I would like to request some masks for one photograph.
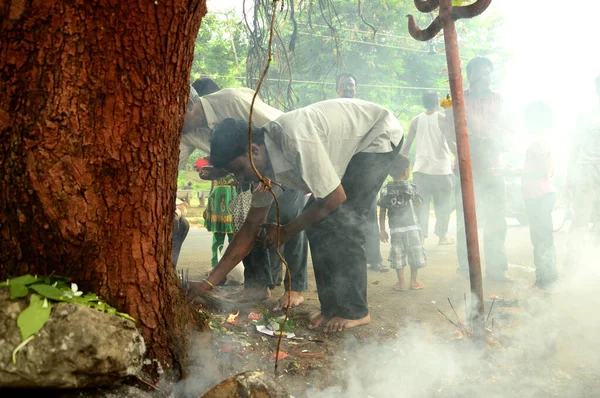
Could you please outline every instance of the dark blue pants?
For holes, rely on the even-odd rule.
[[[354,156],[348,166],[341,182],[347,197],[346,201],[324,219],[306,230],[310,246],[322,315],[328,317],[338,316],[347,319],[359,319],[368,315],[367,292],[367,273],[365,248],[366,238],[364,228],[376,197],[386,178],[397,151],[386,153],[360,153]],[[316,203],[312,197],[307,204],[307,208]]]
[[[536,284],[541,287],[545,287],[557,281],[558,277],[556,266],[556,254],[553,236],[553,228],[552,213],[556,199],[555,193],[549,193],[537,198],[525,200],[529,224],[531,241],[534,248],[534,263],[536,267]]]
[[[288,288],[288,275],[282,276],[282,264],[274,249],[266,249],[263,244],[257,244],[244,260],[244,279],[245,287],[254,288],[267,287],[271,288],[280,284],[283,278],[286,291]],[[289,265],[291,279],[291,291],[307,291],[307,270],[308,242],[304,231],[292,237],[280,250]],[[306,203],[306,197],[304,192],[286,188],[278,199],[280,207],[280,223],[283,225],[298,217],[302,212]],[[272,204],[267,217],[267,222],[276,223],[277,219],[275,203]]]
[[[180,217],[175,219],[174,223],[174,227],[172,235],[173,244],[172,253],[172,258],[174,266],[176,267],[183,242],[188,234],[190,228],[189,223],[184,217]]]

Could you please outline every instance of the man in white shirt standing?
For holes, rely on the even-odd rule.
[[[280,243],[285,243],[290,237],[306,229],[310,245],[321,308],[321,314],[311,320],[309,327],[314,329],[325,322],[325,333],[367,324],[370,320],[366,296],[367,285],[364,226],[372,204],[390,169],[393,159],[398,154],[402,138],[402,126],[389,110],[372,103],[353,99],[336,99],[321,102],[287,113],[260,129],[254,128],[251,149],[254,163],[261,174],[277,184],[313,193],[302,215],[280,227]],[[218,265],[205,281],[190,284],[190,298],[209,292],[251,249],[264,223],[272,198],[271,194],[262,188],[253,192],[253,203],[245,223],[235,237]],[[257,181],[248,156],[248,121],[228,119],[216,126],[211,142],[211,164],[233,173],[239,181]],[[276,228],[270,224],[265,240],[271,245],[276,245]],[[280,195],[281,190],[273,183],[274,190]]]
[[[191,105],[187,112],[183,130],[184,134],[180,146],[180,168],[184,167],[191,152],[197,148],[209,153],[211,131],[220,122],[228,118],[248,120],[251,102],[255,92],[247,88],[228,88],[200,97],[196,96],[194,89],[190,88],[190,99]],[[270,297],[270,288],[277,284],[281,271],[281,263],[273,251],[257,245],[244,261],[244,288],[239,298],[246,299],[262,299]],[[296,306],[303,302],[304,298],[302,294],[307,288],[308,241],[303,231],[292,237],[283,248],[283,252],[290,268],[291,290],[287,291],[289,287],[287,273],[284,282],[286,292],[275,305],[274,310],[279,310],[287,305],[289,294],[291,306]],[[306,203],[305,192],[288,188],[280,199],[280,215],[283,223],[295,218],[301,213]],[[258,127],[278,118],[284,113],[266,104],[257,97],[253,112],[253,121]],[[275,222],[276,218],[275,206],[271,207],[268,218],[269,222]]]
[[[429,226],[429,213],[430,205],[433,198],[436,217],[435,233],[439,239],[438,244],[445,245],[456,243],[452,238],[447,237],[450,214],[450,201],[452,190],[452,170],[449,145],[442,128],[445,124],[445,116],[438,111],[439,105],[439,97],[435,92],[430,91],[423,93],[422,100],[425,111],[414,118],[410,125],[406,143],[401,152],[408,157],[413,141],[416,145],[416,155],[413,167],[413,179],[423,200],[423,206],[420,212],[419,220],[423,238],[427,238]]]
[[[577,125],[577,130],[574,138],[570,155],[567,176],[567,194],[570,200],[573,216],[569,232],[568,245],[568,260],[573,267],[581,266],[589,238],[589,225],[592,221],[592,216],[595,203],[600,199],[600,103],[598,103],[579,118]],[[600,99],[600,75],[596,79],[596,93]]]

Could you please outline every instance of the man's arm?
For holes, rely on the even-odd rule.
[[[252,206],[241,228],[234,236],[233,240],[228,246],[222,258],[217,266],[213,270],[207,280],[215,285],[225,278],[230,271],[240,262],[242,261],[256,243],[256,239],[260,232],[262,224],[265,222],[269,206],[257,208]]]
[[[456,158],[457,152],[455,140],[455,137],[451,137],[449,131],[446,120],[446,116],[440,112],[438,112],[438,124],[446,141],[449,148],[451,152]],[[452,135],[454,132],[452,129]]]
[[[195,147],[184,142],[185,138],[183,137],[182,137],[179,148],[180,149],[178,170],[184,170],[188,160],[191,155],[195,149]]]
[[[385,207],[380,206],[379,209],[380,209],[379,216],[380,234],[380,238],[381,242],[387,243],[389,241],[389,237],[385,227],[385,223],[387,208]]]
[[[330,213],[340,205],[346,201],[346,195],[341,183],[329,194],[322,199],[319,199],[298,217],[283,227],[286,235],[291,237],[317,223],[325,218]]]
[[[574,173],[575,165],[581,151],[582,147],[582,141],[581,137],[584,129],[584,124],[583,117],[579,117],[577,121],[575,133],[572,140],[571,147],[569,154],[568,160],[566,177],[567,193],[568,195],[572,194],[573,185],[574,181]]]
[[[402,148],[401,153],[403,155],[408,157],[411,147],[416,136],[417,122],[417,118],[414,118],[411,122],[409,128],[408,135],[405,143]]]

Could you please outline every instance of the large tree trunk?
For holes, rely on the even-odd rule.
[[[189,332],[197,318],[178,287],[171,260],[171,233],[173,221],[179,138],[187,100],[194,41],[202,16],[206,13],[205,0],[7,0],[0,4],[0,278],[27,273],[44,274],[54,273],[71,277],[85,290],[97,292],[114,306],[136,318],[148,344],[150,357],[156,359],[165,370],[177,371],[183,359]]]

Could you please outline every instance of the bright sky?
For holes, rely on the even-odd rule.
[[[577,115],[598,103],[598,99],[595,93],[595,77],[600,74],[600,56],[596,42],[598,36],[597,21],[600,4],[594,0],[582,0],[577,3],[577,8],[570,6],[570,2],[556,0],[543,2],[520,0],[494,0],[504,16],[504,25],[500,36],[504,46],[513,50],[515,56],[507,66],[503,90],[506,99],[510,101],[513,109],[520,110],[526,103],[542,98],[552,107],[556,114],[558,124],[556,134],[557,150],[562,150],[558,157],[566,158],[565,138],[569,142],[568,138],[573,132]],[[522,116],[517,112],[516,117]]]
[[[242,7],[245,1],[241,0],[208,0],[207,3],[208,12],[221,12],[230,10],[234,9],[238,12],[241,17],[242,13]],[[246,7],[249,8],[254,2],[254,0],[246,0]]]

